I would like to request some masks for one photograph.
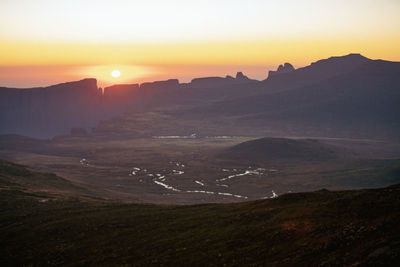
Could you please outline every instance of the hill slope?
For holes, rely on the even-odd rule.
[[[339,152],[337,147],[321,143],[316,140],[306,139],[308,140],[300,140],[281,138],[262,138],[241,143],[226,150],[221,156],[227,158],[245,160],[251,162],[269,162],[284,161],[288,162],[293,160],[298,161],[319,161],[337,158]]]
[[[178,207],[174,206],[128,205],[107,204],[99,205],[70,201],[51,201],[44,203],[33,202],[27,199],[12,203],[5,203],[8,196],[1,193],[0,198],[2,206],[0,233],[2,237],[0,244],[2,256],[1,262],[2,266],[15,265],[105,265],[146,266],[151,264],[160,265],[225,265],[314,266],[324,265],[381,266],[394,266],[400,262],[399,242],[400,238],[398,222],[400,218],[400,186],[395,186],[384,189],[340,192],[321,191],[310,193],[285,195],[277,199],[237,204],[206,205]]]
[[[275,199],[232,204],[215,204],[188,206],[167,206],[122,204],[96,201],[86,202],[62,198],[39,201],[41,193],[23,191],[7,187],[2,183],[0,194],[0,204],[2,208],[0,214],[0,251],[2,256],[0,262],[1,266],[32,265],[114,265],[135,266],[162,265],[196,265],[209,266],[220,265],[319,266],[398,266],[400,259],[400,229],[398,223],[400,219],[400,185],[379,189],[333,192],[324,190],[308,193],[285,194]],[[20,166],[3,162],[2,172],[13,177],[28,177],[33,174]]]
[[[88,190],[75,185],[68,181],[51,173],[43,173],[30,170],[21,165],[15,164],[5,160],[0,159],[0,189],[2,192],[13,191],[18,191],[30,194],[39,193],[41,197],[50,198],[56,196],[61,196],[65,197],[66,195],[73,196],[84,195]]]

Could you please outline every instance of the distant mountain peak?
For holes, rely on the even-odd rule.
[[[348,55],[342,56],[344,57],[348,57],[361,58],[368,59],[368,58],[364,56],[359,53],[349,53]]]
[[[276,71],[269,71],[268,77],[269,77],[285,73],[288,73],[294,71],[295,69],[292,64],[286,62],[286,63],[279,65]]]
[[[360,60],[367,61],[372,60],[364,56],[359,53],[349,53],[349,54],[342,56],[333,56],[328,59],[336,59],[353,60]]]
[[[244,72],[237,72],[236,77],[237,80],[249,80],[249,78],[242,73]]]
[[[294,70],[295,70],[295,69],[292,64],[286,62],[286,63],[283,64],[285,65],[279,65],[278,70],[277,68],[277,72],[290,72]]]
[[[358,65],[358,64],[367,62],[372,60],[358,53],[351,53],[349,54],[342,56],[333,56],[326,59],[319,60],[315,62],[311,63],[311,65],[319,64],[336,63],[341,63],[354,64]]]

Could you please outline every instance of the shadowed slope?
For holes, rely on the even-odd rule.
[[[0,159],[0,189],[3,193],[9,190],[15,190],[28,193],[39,193],[43,196],[51,197],[52,196],[60,196],[73,195],[77,196],[88,193],[87,190],[75,185],[68,181],[51,173],[45,173],[34,171],[32,171],[21,165],[16,164]]]
[[[316,140],[299,140],[280,138],[262,138],[241,143],[230,148],[224,152],[221,157],[239,160],[240,159],[251,162],[279,162],[286,161],[284,162],[295,161],[320,161],[337,158],[338,154],[338,148],[325,144],[321,143]]]
[[[120,204],[88,203],[73,201],[50,201],[43,203],[33,200],[31,196],[16,192],[0,192],[0,201],[3,209],[0,215],[0,248],[2,255],[0,262],[3,266],[14,265],[104,265],[145,266],[153,264],[158,265],[227,265],[308,266],[331,265],[362,266],[394,266],[400,262],[399,242],[400,196],[400,186],[393,186],[384,189],[332,192],[325,190],[309,193],[287,194],[276,199],[235,204],[183,206],[127,205]]]

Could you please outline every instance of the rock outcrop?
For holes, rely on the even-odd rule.
[[[239,81],[246,81],[251,80],[241,72],[237,72],[236,76],[236,80]]]
[[[285,73],[289,73],[295,70],[295,68],[289,63],[284,63],[284,65],[279,65],[279,66],[276,71],[269,71],[268,77],[270,77],[281,74]]]

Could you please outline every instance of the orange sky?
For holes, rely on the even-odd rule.
[[[323,1],[311,0],[295,1],[291,0],[273,1],[264,0],[234,1],[192,1],[170,0],[127,1],[121,0],[108,1],[72,0],[68,1],[30,0],[2,0],[0,6],[0,85],[22,87],[39,86],[89,77],[97,78],[101,86],[117,83],[125,83],[149,81],[158,79],[177,78],[184,82],[196,77],[214,75],[223,76],[227,74],[234,75],[236,71],[241,71],[253,78],[265,79],[269,70],[284,62],[290,62],[296,67],[301,67],[319,59],[351,53],[360,53],[370,58],[400,61],[400,0],[347,0]],[[113,69],[120,69],[122,76],[114,79],[110,74]]]

